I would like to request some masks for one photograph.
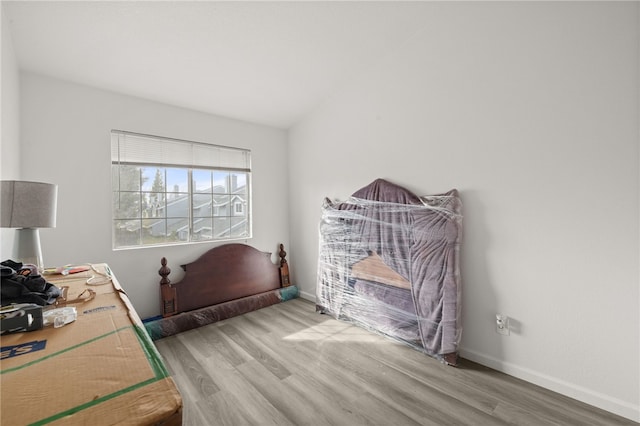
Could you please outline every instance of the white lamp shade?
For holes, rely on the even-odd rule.
[[[48,228],[56,226],[57,197],[58,185],[46,183],[23,181],[9,181],[0,181],[0,227],[9,228]]]

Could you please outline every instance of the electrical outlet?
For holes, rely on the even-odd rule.
[[[509,323],[509,319],[507,316],[500,314],[496,314],[496,332],[499,334],[508,336],[510,333]]]

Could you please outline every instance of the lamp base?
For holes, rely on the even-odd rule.
[[[14,243],[14,251],[18,258],[15,260],[24,264],[31,264],[36,265],[41,274],[44,270],[44,265],[40,242],[39,229],[35,228],[20,228],[16,230],[16,237]]]

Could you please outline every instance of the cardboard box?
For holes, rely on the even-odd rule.
[[[85,425],[126,424],[180,425],[182,421],[182,400],[175,384],[128,298],[114,277],[111,283],[100,286],[88,286],[85,281],[91,277],[91,272],[66,276],[48,277],[49,281],[60,287],[68,285],[67,300],[80,299],[69,305],[77,308],[78,320],[58,328],[48,326],[38,331],[1,335],[2,356],[0,363],[0,382],[1,388],[0,425],[43,424]],[[85,297],[89,288],[96,293],[90,301]],[[100,265],[97,269],[104,270],[106,265]]]

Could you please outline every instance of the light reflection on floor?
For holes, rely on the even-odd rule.
[[[303,341],[334,341],[363,342],[383,344],[389,344],[389,341],[371,332],[348,323],[329,320],[322,323],[305,329],[284,337],[284,340]]]

